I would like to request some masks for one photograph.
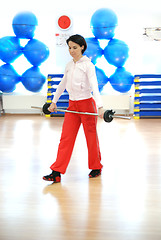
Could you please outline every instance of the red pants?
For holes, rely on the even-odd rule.
[[[80,114],[70,113],[65,113],[64,123],[63,124],[61,137],[59,145],[58,150],[56,161],[52,164],[50,168],[63,174],[65,173],[71,157],[74,145],[79,128],[81,124],[82,123],[86,139],[88,151],[88,165],[89,169],[100,169],[102,168],[100,151],[99,144],[96,127],[97,121],[97,116],[93,116]],[[95,102],[93,98],[82,100],[77,101],[73,101],[69,100],[69,105],[68,110],[83,112],[92,112],[96,113],[97,111]]]

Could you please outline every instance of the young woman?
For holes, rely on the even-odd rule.
[[[95,67],[88,57],[83,55],[83,54],[87,48],[86,40],[80,35],[76,34],[71,36],[67,39],[67,43],[69,48],[69,52],[73,59],[67,64],[64,75],[56,91],[52,102],[48,110],[52,112],[57,108],[56,104],[59,98],[66,88],[69,94],[69,105],[68,110],[74,111],[85,112],[97,113],[97,108],[99,117],[103,118],[103,107],[100,94],[99,93],[97,80],[95,71]],[[96,127],[97,121],[97,116],[93,116],[80,114],[69,113],[65,113],[64,122],[63,124],[61,137],[58,149],[56,161],[52,164],[50,168],[52,171],[52,173],[48,175],[43,177],[44,180],[56,182],[61,182],[61,174],[65,173],[71,157],[75,141],[80,126],[82,123],[86,139],[88,151],[88,166],[91,171],[89,174],[89,177],[96,177],[100,175],[102,167],[101,161],[101,157]]]

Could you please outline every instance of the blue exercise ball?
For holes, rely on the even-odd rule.
[[[0,58],[3,62],[7,63],[11,63],[15,61],[22,53],[22,47],[20,46],[20,42],[18,38],[13,36],[7,36],[0,39]]]
[[[31,39],[24,48],[23,51],[24,55],[30,63],[34,66],[38,66],[48,58],[49,54],[49,49],[45,44],[40,41],[35,39]]]
[[[16,88],[16,84],[20,81],[20,77],[13,67],[13,66],[9,64],[5,64],[0,67],[0,91],[7,93],[13,92]]]
[[[21,77],[21,81],[24,86],[28,91],[35,92],[39,92],[42,88],[46,80],[46,77],[41,73],[39,68],[37,67],[33,67],[31,68],[30,68],[23,73]]]
[[[97,67],[95,67],[96,71],[96,73],[98,84],[99,91],[101,92],[103,88],[107,83],[108,82],[108,78],[102,69],[101,69]]]
[[[113,10],[106,8],[102,8],[97,10],[96,10],[92,16],[91,19],[90,23],[90,27],[94,36],[98,39],[110,39],[114,37],[115,33],[115,29],[118,23],[118,19],[116,14]]]
[[[38,22],[36,16],[31,12],[24,11],[26,12],[21,12],[14,16],[12,23],[13,30],[15,34],[18,38],[21,38],[30,39],[34,37],[36,27],[38,24]]]
[[[90,58],[93,64],[96,64],[97,58],[101,57],[103,55],[103,51],[100,46],[99,43],[99,41],[95,38],[87,38],[85,39],[87,43],[87,48],[84,54],[85,55]]]
[[[118,68],[117,68],[113,75],[110,76],[109,81],[114,90],[115,90],[122,93],[128,92],[131,88],[132,85],[134,81],[134,78],[132,74],[127,71],[126,71],[124,67],[120,67]]]
[[[125,63],[129,55],[129,50],[128,45],[124,42],[120,40],[116,39],[111,39],[106,47],[105,46],[104,52],[104,56],[105,58],[108,62],[109,63],[117,67],[122,67]]]

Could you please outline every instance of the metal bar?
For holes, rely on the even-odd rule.
[[[56,108],[58,109],[55,109],[55,111],[64,112],[73,113],[80,114],[89,115],[98,116],[98,114],[96,113],[82,112],[73,111],[61,109]],[[114,118],[118,118],[130,120],[131,118],[132,117],[122,116],[121,115],[119,116],[111,115],[113,119]]]
[[[127,116],[123,116],[119,115],[121,116],[117,115],[119,116],[113,115],[111,116],[114,118],[118,118],[130,120],[132,118]]]
[[[64,112],[72,113],[79,114],[89,115],[98,116],[98,113],[93,113],[85,112],[81,112],[73,111],[62,109],[57,108],[56,110],[55,108],[55,111]],[[112,118],[117,118],[129,120],[131,119],[131,117],[125,116],[123,116],[119,115],[121,116],[112,115],[111,114]],[[31,108],[39,109],[43,109],[40,107],[31,106]]]
[[[63,112],[74,113],[78,114],[89,115],[98,116],[98,114],[96,113],[82,112],[73,111],[61,109],[56,108],[58,109],[53,110],[56,111]]]

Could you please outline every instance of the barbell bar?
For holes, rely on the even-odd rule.
[[[117,118],[129,120],[132,118],[125,116],[117,116],[113,115],[116,113],[112,110],[106,110],[103,115],[103,118],[105,122],[110,122],[114,119],[112,118]],[[98,113],[97,113],[81,112],[68,110],[62,109],[56,108],[58,109],[54,109],[54,111],[64,112],[78,114],[89,115],[94,116],[98,116]],[[45,103],[43,106],[42,110],[44,114],[48,115],[52,113],[48,110],[48,109],[50,105],[50,103]],[[33,107],[31,108],[37,108],[41,109],[42,108],[36,107],[31,106]]]

